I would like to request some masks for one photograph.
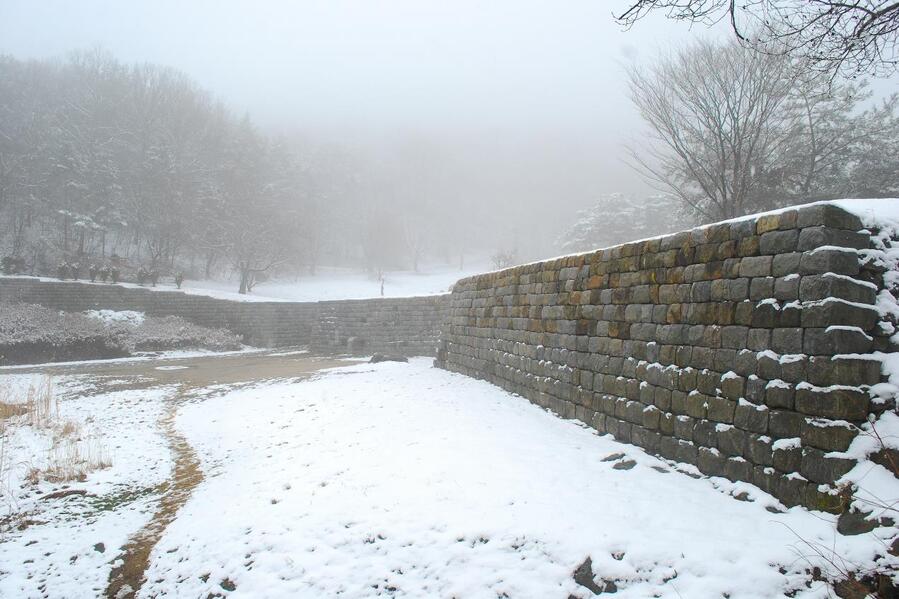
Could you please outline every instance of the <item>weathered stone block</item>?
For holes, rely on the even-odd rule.
[[[856,462],[848,459],[832,457],[825,457],[825,453],[817,449],[811,448],[804,448],[801,464],[800,474],[809,480],[818,483],[833,483],[847,473],[855,466]]]
[[[819,204],[803,208],[798,211],[797,227],[802,228],[817,226],[823,226],[838,229],[844,229],[852,231],[859,231],[863,226],[859,218],[835,205],[829,204]]]
[[[733,423],[736,406],[736,401],[721,397],[709,397],[707,401],[708,405],[707,415],[710,420],[721,423],[729,424]]]
[[[793,412],[777,410],[771,410],[769,414],[768,429],[769,434],[776,438],[798,438],[805,424],[805,417],[801,414]]]
[[[802,252],[790,252],[792,253],[779,254],[775,255],[772,262],[772,275],[775,277],[782,277],[799,272],[800,262],[802,256]]]
[[[676,416],[674,420],[674,436],[680,439],[692,441],[693,437],[693,431],[695,423],[694,419],[688,416]]]
[[[802,449],[797,445],[786,446],[774,446],[772,453],[772,463],[775,468],[782,472],[798,472],[802,462]]]
[[[860,430],[854,426],[850,426],[840,423],[834,423],[827,420],[810,419],[803,428],[801,436],[802,444],[828,452],[845,452]]]
[[[678,461],[696,465],[698,461],[698,449],[692,442],[684,440],[678,440],[677,459]]]
[[[736,406],[734,418],[734,425],[743,430],[763,434],[767,432],[768,424],[769,410],[754,405],[746,401],[742,401]]]
[[[727,459],[725,466],[725,477],[734,482],[743,481],[752,481],[752,464],[744,459],[737,457],[732,457]]]
[[[812,250],[824,246],[831,246],[862,249],[870,246],[870,236],[851,231],[820,226],[803,228],[799,233],[797,250],[802,251]]]
[[[794,402],[795,390],[793,385],[779,379],[775,379],[768,382],[765,389],[764,404],[770,408],[792,410],[794,406]]]
[[[799,293],[799,299],[803,301],[810,301],[821,300],[832,297],[843,299],[848,301],[869,304],[874,304],[876,299],[876,287],[869,283],[847,277],[835,276],[829,273],[820,275],[809,275],[801,278]]]
[[[859,422],[865,420],[870,406],[870,397],[866,392],[853,388],[829,387],[824,388],[807,386],[799,386],[796,391],[795,406],[797,411],[805,414],[827,418],[847,420],[853,422]]]
[[[794,229],[793,230],[773,231],[767,232],[761,235],[760,242],[760,253],[764,255],[781,254],[796,251],[797,247],[797,242],[800,237],[800,232]]]
[[[769,466],[773,464],[773,453],[770,438],[762,435],[754,435],[752,434],[748,436],[747,447],[748,458],[755,464]]]
[[[754,257],[746,257],[741,260],[740,269],[740,277],[765,277],[771,275],[772,256],[756,256]]]
[[[869,353],[873,346],[873,338],[859,329],[833,327],[829,328],[804,328],[803,343],[803,352],[811,355],[838,354],[860,354]]]
[[[829,356],[818,356],[810,358],[808,366],[808,381],[814,385],[825,387],[840,384],[853,386],[874,385],[881,381],[881,363],[876,360],[869,360],[858,358],[836,358]]]
[[[748,327],[742,326],[726,326],[721,328],[721,347],[735,349],[745,349],[747,346],[748,332]]]
[[[756,302],[763,299],[773,297],[774,293],[775,277],[758,277],[750,280],[749,295],[749,299]]]
[[[735,456],[742,456],[748,452],[748,434],[744,431],[734,426],[728,425],[719,425],[717,428],[717,448],[726,455]]]
[[[745,378],[734,373],[730,372],[722,376],[720,382],[721,391],[724,397],[733,400],[737,400],[743,396],[745,387]]]
[[[783,354],[790,354],[801,353],[803,348],[803,329],[799,327],[793,327],[791,328],[776,328],[772,330],[771,349],[776,352]]]
[[[797,275],[789,275],[775,279],[774,287],[772,297],[782,302],[796,301],[799,297],[799,291],[802,278]]]
[[[697,445],[703,447],[717,447],[717,437],[716,424],[708,420],[700,420],[694,424],[692,441]]]
[[[821,274],[829,272],[850,276],[856,276],[859,272],[859,265],[858,256],[855,250],[847,249],[818,249],[803,253],[801,258],[799,271],[801,275]]]
[[[720,452],[713,448],[699,447],[696,465],[702,473],[708,476],[725,476],[725,470],[726,458]]]

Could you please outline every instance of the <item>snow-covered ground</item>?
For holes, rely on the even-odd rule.
[[[777,502],[754,488],[721,480],[694,479],[634,447],[621,444],[480,381],[430,368],[428,359],[415,359],[409,364],[358,365],[339,369],[308,383],[267,385],[238,391],[184,407],[177,424],[198,453],[207,476],[154,550],[142,596],[196,597],[234,586],[234,596],[299,597],[347,596],[468,597],[588,597],[591,593],[574,582],[571,572],[589,556],[598,579],[614,580],[620,597],[774,597],[801,587],[801,596],[827,596],[822,585],[806,589],[802,574],[813,543],[864,564],[878,547],[873,538],[836,536],[832,516],[795,509],[772,514]],[[747,491],[753,502],[737,501],[728,493]]]
[[[236,294],[237,281],[186,281],[182,289],[188,293],[211,295],[215,297],[245,301],[315,301],[370,298],[382,296],[380,283],[369,274],[352,269],[330,268],[321,268],[315,276],[303,276],[293,280],[273,280],[260,283],[247,295]],[[385,273],[384,297],[411,297],[446,293],[457,280],[490,269],[485,263],[477,263],[461,270],[457,267],[440,265],[424,268],[418,273],[410,271],[394,271]]]
[[[795,508],[788,510],[757,489],[719,479],[692,478],[695,468],[674,466],[571,421],[566,421],[487,383],[430,367],[430,360],[419,358],[407,363],[360,364],[328,370],[307,381],[208,386],[183,391],[175,425],[198,456],[204,477],[153,549],[140,597],[203,597],[217,593],[237,597],[590,597],[591,592],[574,581],[573,572],[589,556],[598,587],[614,583],[619,597],[778,597],[798,589],[798,597],[827,597],[823,583],[806,584],[805,568],[822,563],[817,550],[867,568],[889,530],[847,538],[836,533],[833,516]],[[30,520],[24,530],[6,529],[0,537],[0,597],[89,597],[102,595],[121,546],[151,519],[173,462],[157,422],[177,391],[163,384],[126,389],[136,381],[72,374],[56,379],[61,417],[77,420],[85,432],[102,441],[112,466],[91,472],[85,482],[29,484],[23,481],[27,468],[5,472],[8,507]],[[43,433],[7,426],[3,439],[10,462],[42,461],[49,438]],[[24,390],[35,375],[3,374],[0,386]],[[84,490],[86,494],[45,501],[40,497],[65,489]],[[274,360],[304,360],[301,354],[271,355]],[[193,368],[190,357],[174,364]]]
[[[0,518],[13,517],[0,528],[0,597],[102,597],[117,549],[149,521],[156,507],[157,486],[167,481],[172,466],[166,441],[155,427],[171,388],[161,387],[137,393],[126,390],[92,395],[92,384],[82,376],[64,376],[53,379],[59,409],[47,427],[23,426],[20,415],[0,422]],[[36,484],[26,480],[29,474],[81,459],[102,461],[104,466],[91,470],[84,481],[55,482],[43,480]],[[43,384],[43,375],[27,374],[0,374],[1,401],[24,397],[28,387]],[[75,431],[63,432],[66,424]]]
[[[237,293],[238,280],[185,280],[181,292],[237,301],[298,301],[307,302],[381,297],[381,283],[367,273],[355,269],[322,267],[315,276],[301,276],[294,279],[276,279],[257,284],[251,293],[243,295]],[[422,268],[421,272],[403,271],[392,271],[385,274],[383,297],[410,297],[442,294],[448,292],[454,283],[460,279],[491,269],[490,265],[483,261],[477,261],[460,270],[457,266],[435,265]],[[162,291],[176,290],[170,279],[165,279],[155,287],[146,286],[142,288]],[[131,283],[118,283],[126,287],[135,288],[139,286]],[[59,279],[39,277],[43,281],[55,281]],[[93,283],[100,286],[107,283]],[[84,284],[90,281],[79,280]]]

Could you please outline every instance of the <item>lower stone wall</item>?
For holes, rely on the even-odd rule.
[[[265,347],[308,345],[319,351],[365,354],[377,351],[388,351],[410,355],[434,355],[442,323],[446,320],[448,304],[445,296],[312,302],[245,302],[224,300],[181,292],[108,284],[44,280],[27,277],[0,277],[0,302],[21,302],[38,304],[61,310],[78,312],[92,309],[133,310],[157,316],[176,315],[203,326],[226,328],[243,336],[247,344]]]
[[[318,328],[311,346],[321,351],[345,351],[358,354],[368,354],[376,352],[397,353],[408,355],[434,355],[439,341],[441,329],[448,316],[448,295],[410,298],[383,298],[359,300],[327,301],[318,303]]]
[[[882,381],[881,364],[870,352],[895,351],[888,339],[894,323],[882,322],[877,306],[878,294],[887,293],[882,270],[871,260],[873,231],[865,230],[857,217],[830,203],[734,222],[722,223],[654,239],[475,276],[457,282],[450,296],[450,320],[438,350],[437,366],[492,382],[568,418],[577,418],[597,430],[670,459],[696,465],[702,473],[752,483],[788,504],[837,511],[841,506],[833,484],[856,464],[845,452],[870,413],[886,407],[871,401],[870,389]]]

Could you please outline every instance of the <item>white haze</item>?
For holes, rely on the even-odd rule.
[[[527,256],[550,252],[557,233],[600,193],[647,191],[648,187],[624,162],[622,147],[642,126],[627,97],[623,65],[709,31],[654,17],[625,32],[611,16],[628,2],[596,0],[557,2],[516,1],[350,0],[279,1],[213,0],[126,2],[119,0],[0,0],[0,52],[23,58],[58,58],[73,50],[101,46],[125,62],[152,62],[180,68],[239,112],[247,111],[267,132],[352,146],[377,162],[387,162],[402,173],[412,173],[422,161],[443,173],[441,198],[466,197],[509,224],[500,234],[517,238]]]

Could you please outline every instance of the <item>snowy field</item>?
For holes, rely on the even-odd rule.
[[[236,279],[232,281],[186,281],[182,288],[185,292],[243,301],[319,301],[381,297],[380,283],[369,274],[351,269],[331,268],[321,268],[315,276],[303,276],[293,280],[275,280],[259,283],[248,296],[235,293],[238,286]],[[385,273],[384,297],[406,297],[445,294],[457,280],[492,269],[485,261],[461,269],[453,266],[439,265],[424,268],[418,273],[410,271],[394,271]]]
[[[593,593],[574,581],[573,572],[589,556],[597,587],[616,588],[618,597],[779,597],[796,590],[799,597],[827,597],[823,583],[806,584],[805,569],[834,552],[864,568],[879,547],[875,535],[837,536],[832,515],[785,508],[753,487],[691,476],[668,463],[556,416],[486,383],[432,368],[424,358],[405,364],[356,365],[329,370],[303,382],[275,381],[237,386],[217,384],[191,390],[179,405],[175,425],[196,453],[204,476],[153,549],[140,597],[202,597],[216,593],[236,597],[590,597]],[[28,485],[7,472],[6,483],[16,505],[32,522],[22,530],[6,530],[0,539],[0,597],[88,597],[101,595],[120,546],[151,519],[160,486],[173,466],[163,435],[155,423],[174,394],[171,385],[96,393],[90,375],[57,377],[61,413],[75,418],[102,441],[112,463],[77,483]],[[20,455],[41,456],[44,440],[22,428],[6,444]],[[40,498],[61,489],[84,489],[86,494],[47,501]],[[2,375],[0,384],[24,387],[34,375]]]
[[[185,280],[181,290],[185,293],[238,301],[298,301],[307,302],[381,297],[381,283],[368,273],[352,269],[323,267],[319,269],[317,275],[275,280],[258,283],[249,295],[237,294],[238,280]],[[486,261],[478,261],[460,270],[457,266],[435,265],[424,268],[418,273],[410,271],[392,271],[385,274],[384,297],[407,297],[436,295],[448,292],[454,283],[460,279],[492,269]],[[170,277],[162,280],[155,288],[148,286],[143,288],[165,291],[171,291],[176,289]],[[123,286],[134,288],[139,286],[133,283],[118,283]],[[57,281],[51,277],[38,277],[47,281]],[[81,283],[90,283],[82,279]],[[101,286],[106,283],[94,283]]]

